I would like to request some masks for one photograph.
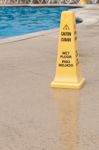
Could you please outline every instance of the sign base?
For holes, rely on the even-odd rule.
[[[71,83],[65,82],[54,81],[51,83],[51,87],[56,88],[65,88],[70,89],[68,88],[75,89],[80,89],[83,85],[85,83],[85,79],[83,78],[78,82]]]

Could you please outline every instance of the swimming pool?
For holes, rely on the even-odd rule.
[[[60,19],[60,15],[62,11],[72,9],[78,7],[68,7],[64,6],[66,7],[0,7],[0,38],[21,35],[34,32],[45,30],[51,29],[59,27]]]

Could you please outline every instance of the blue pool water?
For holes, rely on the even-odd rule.
[[[59,27],[60,19],[60,15],[62,11],[74,8],[78,8],[76,7],[68,7],[64,6],[66,7],[0,7],[0,37],[7,37],[20,35],[35,32],[45,30],[51,29]]]

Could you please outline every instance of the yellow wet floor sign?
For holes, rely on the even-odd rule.
[[[60,88],[75,88],[80,89],[83,84],[85,80],[81,75],[80,71],[79,62],[78,54],[77,49],[77,42],[76,25],[75,16],[74,12],[70,11],[64,11],[61,16],[60,31],[59,38],[58,53],[57,60],[56,73],[54,81],[51,83],[51,87]]]
[[[83,5],[88,4],[88,1],[86,0],[81,0],[79,1],[80,5]]]

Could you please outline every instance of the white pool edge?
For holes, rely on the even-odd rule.
[[[45,30],[37,32],[35,32],[27,34],[16,36],[6,38],[2,39],[0,39],[0,44],[14,42],[24,40],[36,37],[40,36],[44,36],[44,35],[58,31],[58,28],[55,29]]]

